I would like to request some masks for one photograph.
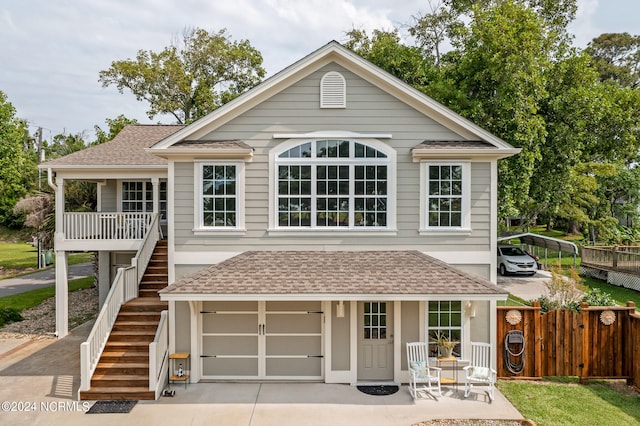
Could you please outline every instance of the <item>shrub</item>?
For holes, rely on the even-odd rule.
[[[589,303],[590,306],[611,306],[616,305],[615,301],[610,294],[604,291],[599,288],[595,288],[587,291],[587,293],[583,296],[582,301]]]
[[[0,327],[1,327],[12,322],[16,322],[21,321],[24,319],[21,315],[19,311],[14,308],[4,307],[6,308],[0,308]]]

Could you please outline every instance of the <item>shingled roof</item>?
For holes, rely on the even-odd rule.
[[[217,295],[254,295],[258,297],[270,295],[299,295],[303,296],[340,295],[397,295],[416,296],[429,294],[454,295],[467,295],[506,296],[507,292],[486,280],[459,270],[441,261],[417,251],[248,251],[183,278],[160,292],[163,300],[190,298],[186,296]]]
[[[128,125],[122,129],[118,135],[111,141],[82,150],[47,162],[39,167],[44,168],[53,168],[57,166],[68,167],[84,167],[91,166],[98,167],[121,166],[162,166],[167,164],[167,160],[147,152],[145,150],[161,140],[185,127],[184,125]]]
[[[488,142],[480,141],[444,141],[426,140],[421,143],[412,149],[495,149],[497,148]]]

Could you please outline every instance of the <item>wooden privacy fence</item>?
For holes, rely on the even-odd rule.
[[[554,310],[542,315],[538,301],[531,307],[518,307],[510,306],[498,307],[497,314],[497,366],[498,378],[539,378],[543,376],[577,376],[583,379],[597,378],[626,379],[631,384],[640,385],[640,315],[635,313],[635,304],[630,302],[624,307],[591,307],[583,302],[579,313],[571,310]],[[519,356],[513,356],[521,350],[520,343],[510,344],[510,354],[505,351],[505,338],[511,330],[520,330],[524,339],[524,352]]]

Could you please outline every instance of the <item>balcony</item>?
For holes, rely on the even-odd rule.
[[[135,212],[127,213],[105,212],[92,213],[66,212],[63,215],[62,234],[56,234],[56,250],[93,251],[137,250],[144,237],[154,222],[155,213],[141,213]]]

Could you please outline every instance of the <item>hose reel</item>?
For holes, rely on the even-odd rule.
[[[525,353],[525,341],[523,333],[521,330],[511,330],[505,335],[504,350],[504,363],[508,371],[515,375],[520,373],[524,370],[526,354]]]

